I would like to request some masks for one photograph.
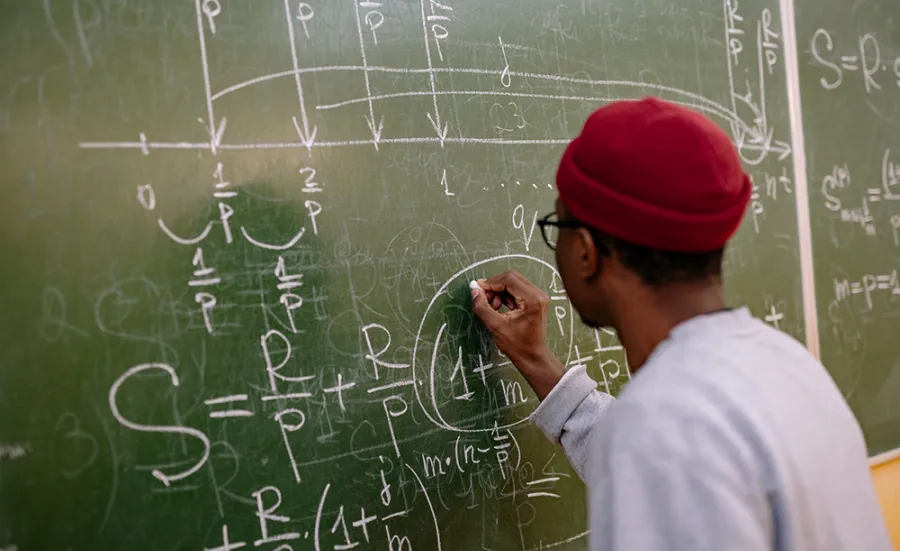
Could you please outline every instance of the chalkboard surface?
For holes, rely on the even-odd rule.
[[[819,2],[803,0],[797,7],[797,33],[810,198],[822,359],[834,375],[862,425],[872,454],[900,447],[900,349],[897,338],[900,333],[900,137],[900,4],[892,0],[871,0],[826,8]]]
[[[554,165],[591,110],[611,100],[656,95],[704,111],[731,133],[756,184],[749,214],[727,257],[729,299],[800,339],[805,339],[792,146],[780,11],[776,1],[692,0],[529,1],[113,0],[6,2],[0,9],[0,180],[2,192],[0,294],[0,549],[328,550],[583,549],[586,545],[584,489],[562,453],[525,421],[537,400],[510,364],[497,354],[469,311],[467,280],[511,268],[522,272],[552,294],[551,345],[569,366],[584,363],[603,389],[617,394],[630,375],[613,336],[583,328],[567,302],[534,220],[552,207]],[[830,117],[815,140],[813,171],[824,178],[832,163],[851,163],[857,188],[878,187],[878,171],[854,163],[882,162],[898,112],[885,100],[895,81],[880,73],[881,93],[861,93],[857,71],[835,92],[817,89],[806,110]],[[890,229],[880,220],[877,238],[840,224],[841,240],[822,259],[836,258],[850,281],[891,270]],[[825,347],[837,373],[860,358],[874,358],[864,368],[887,374],[886,356],[860,343],[891,325],[866,325],[855,294],[840,313],[860,339]],[[851,397],[861,404],[884,380],[867,373]],[[853,52],[857,34],[835,29],[835,55]],[[804,68],[809,88],[835,75],[821,66]],[[886,316],[887,292],[877,292],[875,310]],[[817,221],[817,238],[826,243],[828,222]],[[845,14],[816,13],[839,26]],[[873,32],[888,21],[872,11]]]

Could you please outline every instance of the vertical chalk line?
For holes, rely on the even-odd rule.
[[[358,1],[354,0],[354,10],[362,62],[362,70],[364,77],[365,86],[370,118],[373,124],[375,124],[375,118],[369,77],[367,60],[365,48],[365,41],[363,35],[359,10],[359,6]]]
[[[209,131],[210,137],[210,147],[211,151],[215,156],[217,141],[216,123],[214,119],[213,102],[210,82],[207,53],[205,39],[205,33],[202,16],[201,0],[195,0],[195,4],[197,25],[200,47],[201,60],[204,82],[206,100]]]
[[[309,124],[308,120],[300,74],[299,61],[296,49],[295,37],[292,20],[289,0],[284,0],[284,7],[288,33],[290,44],[290,51],[292,59],[293,71],[295,79],[295,85],[299,103],[304,135],[308,137],[310,136]]]
[[[434,113],[434,118],[428,112],[426,114],[442,141],[441,142],[443,147],[443,139],[446,134],[442,132],[441,121],[437,98],[435,73],[430,52],[430,40],[428,35],[427,22],[427,18],[425,12],[425,0],[420,0],[420,7],[425,44],[425,48],[430,86],[432,94]]]
[[[734,87],[734,79],[732,63],[732,53],[730,43],[730,33],[731,27],[730,23],[731,3],[729,0],[724,0],[723,5],[723,13],[725,29],[725,36],[724,36],[726,47],[725,46],[728,73],[729,87],[729,99],[733,113],[737,113],[736,97]]]

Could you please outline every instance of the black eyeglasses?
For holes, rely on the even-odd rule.
[[[542,237],[547,245],[551,250],[555,250],[558,238],[558,230],[562,228],[587,228],[588,226],[580,221],[572,220],[558,220],[556,212],[551,212],[537,221],[537,223],[541,230]]]

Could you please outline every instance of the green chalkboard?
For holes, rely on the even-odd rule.
[[[756,183],[750,214],[727,256],[729,298],[798,338],[805,339],[791,139],[780,15],[775,0],[736,3],[704,0],[514,1],[192,0],[6,1],[0,9],[0,254],[0,549],[237,549],[294,550],[585,549],[585,490],[561,452],[525,421],[537,400],[470,315],[467,280],[511,268],[522,272],[552,294],[551,345],[568,364],[585,363],[603,389],[617,394],[630,376],[614,336],[582,327],[567,302],[534,220],[553,206],[553,178],[560,153],[593,109],[611,100],[656,95],[706,112],[732,134]],[[854,278],[870,269],[843,262]],[[854,112],[869,113],[865,104],[853,99]],[[861,144],[860,126],[845,136]]]
[[[815,277],[823,362],[828,365],[862,424],[872,454],[900,447],[900,351],[896,343],[900,321],[900,123],[900,4],[891,0],[873,0],[855,3],[832,2],[827,8],[820,2],[803,0],[797,7],[797,34],[815,264]]]

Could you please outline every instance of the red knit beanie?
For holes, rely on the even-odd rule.
[[[591,227],[628,242],[657,249],[687,252],[709,252],[723,247],[740,225],[751,194],[751,182],[743,170],[736,150],[725,132],[703,115],[683,107],[653,97],[638,101],[619,101],[600,108],[589,117],[580,134],[567,147],[557,172],[557,187],[561,199],[575,217]]]

